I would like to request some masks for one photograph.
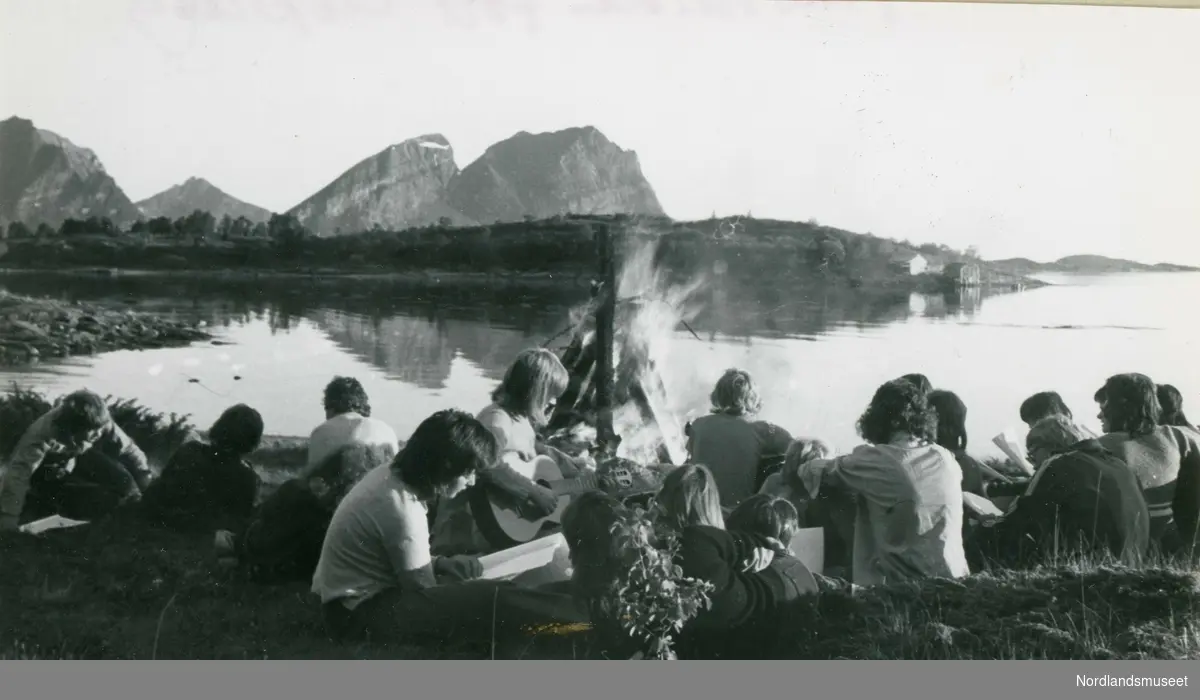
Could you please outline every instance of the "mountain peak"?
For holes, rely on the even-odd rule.
[[[142,214],[147,218],[165,217],[176,219],[186,216],[197,210],[205,211],[219,219],[227,215],[234,219],[244,217],[255,223],[268,221],[272,213],[263,208],[243,201],[229,195],[205,179],[192,176],[183,182],[137,203]]]
[[[455,208],[476,221],[513,221],[529,215],[541,218],[567,213],[584,214],[646,214],[660,216],[664,213],[655,193],[641,170],[636,153],[620,148],[594,126],[582,126],[535,134],[523,131],[488,148],[480,158],[465,168],[452,187],[451,201]]]
[[[138,215],[137,209],[108,173],[95,153],[53,132],[40,129],[29,119],[14,116],[0,122],[0,163],[4,164],[0,177],[0,220],[21,221],[30,226],[45,223],[56,226],[68,218],[107,217],[121,225],[135,220]]]

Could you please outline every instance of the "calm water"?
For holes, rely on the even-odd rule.
[[[699,338],[684,328],[676,332],[663,378],[679,416],[705,412],[709,389],[722,370],[735,365],[749,370],[761,382],[766,404],[763,416],[797,433],[823,436],[845,450],[857,443],[853,425],[879,383],[908,372],[925,372],[937,387],[956,390],[968,406],[972,452],[998,454],[989,439],[1002,429],[1019,426],[1018,404],[1035,390],[1056,389],[1089,427],[1099,430],[1092,394],[1108,374],[1137,370],[1179,387],[1194,414],[1200,415],[1200,372],[1196,371],[1197,330],[1181,301],[1200,296],[1200,274],[1141,274],[1100,277],[1055,277],[1055,287],[983,298],[976,294],[879,298],[835,296],[821,290],[739,286],[711,293],[707,312],[692,325]],[[0,285],[12,292],[111,302],[207,322],[220,341],[176,349],[113,353],[2,371],[0,380],[56,395],[82,387],[121,397],[134,397],[155,410],[186,414],[205,427],[227,406],[242,401],[260,409],[272,434],[303,435],[322,421],[321,390],[334,374],[358,376],[370,393],[375,413],[405,437],[429,412],[448,407],[481,409],[508,362],[521,348],[542,344],[563,327],[569,308],[587,293],[403,287],[390,283],[293,281],[236,282],[159,277],[92,279],[20,274],[0,277]]]

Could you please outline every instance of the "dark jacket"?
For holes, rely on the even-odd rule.
[[[283,484],[261,504],[250,523],[237,539],[239,562],[254,580],[264,583],[278,583],[296,581],[310,581],[315,571],[332,515],[320,502],[302,479],[293,479]]]
[[[144,492],[141,505],[143,516],[155,524],[181,531],[201,532],[233,527],[252,515],[260,480],[251,467],[238,457],[221,452],[208,443],[200,440],[191,440],[179,447],[159,476]]]
[[[716,589],[710,593],[711,605],[686,624],[678,639],[680,658],[745,659],[762,658],[771,654],[780,630],[781,613],[785,604],[806,593],[815,592],[816,586],[813,576],[802,563],[791,557],[782,558],[760,574],[744,572],[741,568],[756,547],[765,544],[760,538],[742,533],[733,533],[709,526],[690,526],[682,531],[678,559],[684,576],[710,581]]]
[[[1037,470],[1024,495],[1020,496],[1012,512],[993,527],[980,529],[979,536],[986,556],[993,561],[1012,567],[1027,567],[1051,562],[1056,555],[1070,559],[1080,552],[1101,556],[1110,554],[1130,565],[1138,565],[1147,551],[1150,539],[1150,521],[1148,509],[1137,479],[1125,463],[1096,440],[1085,440],[1047,461]]]

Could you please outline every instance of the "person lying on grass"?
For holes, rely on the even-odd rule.
[[[930,408],[927,395],[909,381],[897,380],[886,383],[877,390],[859,422],[859,432],[867,442],[849,454],[830,460],[812,460],[799,466],[797,474],[813,499],[827,488],[853,495],[858,502],[853,553],[853,582],[864,587],[931,577],[962,578],[969,573],[963,545],[963,512],[962,471],[952,453],[935,443],[937,415]]]
[[[1111,376],[1094,396],[1100,408],[1099,414],[1105,434],[1100,439],[1101,444],[1124,461],[1137,477],[1149,509],[1152,547],[1170,555],[1178,553],[1190,556],[1200,551],[1200,431],[1190,427],[1160,425],[1161,411],[1156,386],[1150,378],[1141,374],[1130,373]]]
[[[667,476],[655,501],[655,529],[658,534],[679,538],[678,563],[684,576],[707,581],[716,587],[711,596],[711,607],[688,622],[679,636],[679,658],[735,658],[746,653],[746,638],[758,635],[775,616],[784,598],[761,573],[777,556],[787,556],[788,550],[778,539],[744,532],[731,532],[726,529],[715,478],[705,465],[687,464],[674,470]]]
[[[91,520],[105,516],[123,505],[136,502],[153,479],[145,454],[113,421],[103,399],[91,391],[81,390],[69,394],[28,428],[16,445],[0,478],[0,531],[16,530],[24,516],[57,514],[77,520]]]
[[[262,583],[279,583],[312,579],[333,513],[351,489],[369,472],[392,461],[396,453],[390,444],[350,444],[328,457],[314,469],[284,483],[259,506],[248,526],[239,534],[229,531],[218,531],[216,538],[217,550],[225,565],[239,565],[252,580]]]
[[[1147,506],[1135,476],[1122,461],[1064,415],[1053,415],[1034,424],[1026,439],[1027,450],[1038,469],[1010,513],[975,530],[971,538],[972,556],[1009,568],[1030,568],[1083,555],[1091,560],[1116,559],[1129,566],[1140,566],[1148,549],[1150,521]]]
[[[722,506],[729,509],[756,492],[766,477],[765,463],[782,457],[792,440],[787,431],[771,423],[754,419],[762,407],[762,401],[752,377],[742,369],[728,369],[718,380],[711,393],[712,412],[685,425],[689,462],[707,465],[717,482]]]
[[[523,635],[531,612],[551,610],[559,617],[578,623],[567,593],[524,588],[505,581],[478,580],[483,572],[478,558],[471,556],[434,556],[430,550],[428,507],[439,498],[450,498],[472,485],[478,472],[495,463],[499,449],[495,437],[479,420],[459,410],[442,410],[423,420],[393,462],[371,470],[355,485],[336,508],[327,531],[310,589],[321,601],[326,630],[336,639],[388,644],[405,641],[439,644],[483,642]]]
[[[263,419],[256,410],[244,404],[238,404],[224,411],[210,429],[206,441],[197,437],[186,442],[178,448],[167,463],[158,479],[146,490],[139,509],[143,518],[155,525],[180,531],[209,532],[219,528],[241,526],[253,512],[261,479],[245,460],[260,444],[264,429]]]

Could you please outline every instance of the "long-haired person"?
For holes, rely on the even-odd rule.
[[[1157,388],[1157,395],[1161,408],[1160,423],[1164,425],[1188,427],[1195,427],[1188,419],[1183,411],[1183,398],[1181,393],[1174,385],[1160,384]]]
[[[1070,419],[1061,415],[1052,415],[1034,424],[1026,439],[1027,450],[1037,470],[1013,509],[999,520],[973,532],[973,548],[996,564],[1011,568],[1024,568],[1070,561],[1080,556],[1091,559],[1114,558],[1129,566],[1141,565],[1149,543],[1149,513],[1137,481],[1126,464]]]
[[[28,497],[33,503],[32,511],[48,511],[72,518],[88,520],[105,516],[122,505],[138,501],[153,479],[145,454],[113,420],[103,399],[92,391],[80,390],[70,394],[35,421],[24,433],[13,450],[0,477],[0,531],[17,529],[25,513]]]
[[[710,608],[701,612],[687,624],[678,639],[680,658],[751,658],[761,653],[752,640],[765,635],[769,637],[783,604],[790,599],[786,590],[773,588],[770,576],[760,575],[778,555],[786,555],[786,547],[778,540],[746,532],[731,532],[726,529],[715,479],[705,465],[687,464],[672,471],[666,478],[655,500],[657,513],[656,530],[661,534],[670,533],[679,538],[678,561],[684,576],[707,581],[713,585]]]
[[[855,584],[867,586],[931,577],[962,578],[969,573],[962,541],[963,521],[962,472],[952,453],[935,443],[937,419],[924,393],[909,381],[895,380],[880,386],[858,423],[859,434],[868,442],[849,454],[830,460],[812,460],[799,466],[799,477],[814,498],[825,488],[844,490],[858,497],[853,560],[853,579]]]
[[[537,432],[548,423],[553,408],[568,386],[569,374],[559,359],[550,349],[526,349],[518,355],[491,396],[492,402],[478,414],[477,419],[496,438],[499,458],[512,457],[526,463],[540,455],[553,456],[565,479],[577,476],[584,465],[541,443]],[[471,494],[465,492],[438,505],[433,528],[434,550],[440,554],[485,554],[497,549],[481,532],[471,510]],[[479,473],[479,486],[516,507],[519,513],[533,521],[551,514],[558,508],[558,500],[551,492],[518,472],[502,460],[495,460]]]
[[[260,445],[265,424],[258,411],[245,404],[238,404],[225,410],[212,425],[206,439],[189,440],[179,447],[165,466],[158,479],[147,488],[140,504],[143,517],[157,525],[177,530],[196,532],[243,526],[253,512],[261,480],[246,459]]]
[[[762,401],[755,382],[747,372],[739,369],[728,369],[718,380],[710,396],[711,412],[689,423],[685,429],[690,462],[707,465],[717,482],[721,503],[727,509],[756,493],[761,482],[760,476],[765,459],[782,457],[793,440],[787,431],[773,424],[755,419],[762,407]]]
[[[1137,477],[1149,510],[1152,543],[1165,552],[1177,551],[1194,552],[1200,532],[1200,433],[1189,427],[1160,425],[1161,411],[1155,384],[1147,375],[1133,373],[1112,375],[1094,396],[1100,408],[1099,415],[1105,434],[1100,440],[1102,445],[1122,459]]]
[[[962,491],[976,494],[981,496],[985,495],[984,486],[986,469],[967,452],[968,436],[966,427],[967,409],[966,405],[955,393],[945,390],[933,390],[928,395],[928,401],[937,416],[936,443],[950,451],[954,456],[963,473]]]

